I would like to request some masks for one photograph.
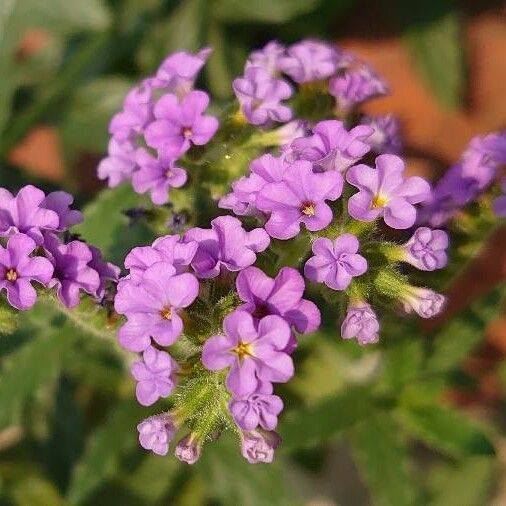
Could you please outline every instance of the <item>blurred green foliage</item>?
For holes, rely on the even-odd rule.
[[[294,505],[325,494],[346,504],[412,505],[479,506],[487,502],[495,482],[494,434],[457,411],[440,405],[443,392],[460,381],[462,361],[477,344],[487,323],[498,313],[505,293],[499,289],[480,300],[436,332],[423,331],[412,319],[386,321],[381,345],[370,351],[339,341],[333,316],[324,314],[325,325],[316,335],[303,339],[298,354],[298,376],[283,392],[287,409],[280,426],[284,443],[273,466],[251,466],[241,459],[236,441],[228,436],[206,446],[202,460],[192,469],[171,458],[157,458],[138,449],[135,425],[150,413],[136,404],[124,356],[114,342],[114,321],[107,332],[98,332],[93,322],[105,316],[83,306],[76,314],[63,313],[47,299],[22,318],[15,332],[11,310],[0,308],[0,504],[25,506],[96,505]],[[230,79],[241,72],[248,51],[272,38],[289,42],[308,36],[335,39],[335,23],[355,5],[354,0],[181,0],[0,0],[0,172],[3,186],[16,187],[27,178],[6,162],[6,154],[36,124],[47,121],[59,129],[69,171],[64,185],[75,190],[81,176],[75,169],[79,155],[104,152],[107,142],[107,123],[131,84],[152,71],[170,51],[211,45],[215,50],[202,79],[216,99],[224,101],[231,95]],[[448,4],[389,2],[427,80],[444,103],[457,107],[465,85],[465,68],[460,38],[461,18]],[[130,247],[150,241],[154,234],[140,224],[131,226],[120,211],[143,203],[127,185],[98,195],[85,207],[85,221],[76,231],[103,250],[105,257],[120,264]],[[33,55],[23,56],[18,49],[22,34],[39,27],[50,35],[47,44]],[[342,475],[333,460],[338,450],[354,459],[349,473]],[[356,489],[344,498],[335,489],[349,490],[350,473],[355,475]],[[321,487],[325,478],[333,487]]]

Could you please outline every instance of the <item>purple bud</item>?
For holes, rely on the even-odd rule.
[[[428,271],[444,268],[447,264],[448,260],[446,250],[448,247],[448,234],[442,230],[433,230],[427,227],[419,227],[414,233],[410,240],[403,246],[405,255],[404,260],[417,268],[421,270]]]
[[[201,446],[193,439],[191,435],[187,435],[187,436],[180,440],[177,445],[175,449],[175,456],[181,461],[191,465],[196,463],[199,459],[201,454]]]
[[[442,295],[435,292],[429,289],[421,288],[412,288],[409,294],[403,296],[403,306],[406,313],[416,312],[421,318],[431,318],[438,315],[444,308],[447,299]]]
[[[147,450],[151,450],[155,454],[163,456],[167,454],[169,444],[173,437],[176,431],[176,427],[174,421],[168,413],[163,413],[146,419],[139,424],[138,423],[137,429],[139,433],[139,441],[142,447]]]
[[[341,335],[343,339],[349,339],[356,338],[359,345],[365,345],[375,343],[380,339],[378,334],[380,326],[376,315],[370,305],[363,301],[351,304],[348,308],[347,314],[341,326]]]
[[[263,431],[243,431],[242,434],[241,452],[243,457],[247,459],[249,463],[253,464],[260,463],[272,463],[274,456],[274,452],[281,442],[280,436],[274,431],[269,432]]]

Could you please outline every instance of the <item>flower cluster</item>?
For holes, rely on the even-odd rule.
[[[186,170],[178,166],[187,151],[193,146],[206,145],[218,130],[218,120],[214,116],[206,115],[205,111],[209,104],[209,96],[203,91],[193,89],[195,79],[211,53],[210,49],[204,49],[195,54],[180,52],[170,55],[161,65],[155,74],[145,79],[128,93],[124,101],[122,110],[113,116],[109,126],[111,137],[108,149],[108,156],[102,160],[98,168],[99,179],[107,179],[110,188],[130,179],[134,189],[139,194],[149,192],[153,203],[159,205],[167,203],[169,198],[169,189],[182,187],[187,181]]]
[[[44,287],[55,289],[57,297],[63,305],[69,308],[79,305],[81,290],[99,301],[103,299],[108,281],[116,281],[119,275],[119,268],[103,260],[100,251],[96,248],[76,239],[72,240],[68,232],[70,227],[83,221],[81,213],[70,208],[73,198],[67,192],[57,191],[47,194],[30,184],[19,190],[15,197],[7,190],[0,187],[0,237],[6,238],[6,246],[0,246],[0,288],[6,291],[9,304],[19,310],[27,310],[36,303],[37,293],[31,282],[35,281]]]
[[[200,183],[209,191],[210,202],[200,202],[202,186],[183,189],[191,195],[184,220],[178,221],[179,235],[164,235],[148,246],[135,247],[124,260],[128,273],[119,280],[114,306],[123,319],[117,337],[122,348],[140,355],[131,367],[139,403],[148,407],[159,401],[165,410],[137,425],[142,447],[164,456],[177,432],[185,426],[189,432],[175,445],[175,457],[191,465],[199,459],[204,442],[229,427],[240,436],[242,455],[250,462],[271,462],[280,439],[275,430],[284,405],[276,385],[288,382],[295,373],[294,355],[300,336],[317,331],[323,316],[337,321],[342,339],[353,339],[362,346],[380,341],[382,314],[388,310],[430,318],[442,312],[446,297],[420,284],[426,273],[445,268],[448,262],[449,234],[435,217],[441,207],[453,213],[452,202],[463,199],[459,191],[474,195],[490,185],[504,159],[504,134],[493,134],[473,141],[451,177],[466,181],[465,187],[438,182],[434,191],[424,178],[406,175],[399,124],[393,116],[369,117],[359,111],[362,102],[388,93],[387,84],[367,64],[325,42],[306,40],[287,47],[274,41],[249,56],[243,75],[232,82],[241,115],[228,108],[224,112],[218,141],[204,147],[218,128],[217,119],[204,115],[209,99],[204,92],[192,89],[195,78],[210,50],[169,56],[159,70],[126,98],[123,111],[112,119],[110,155],[99,167],[100,177],[108,177],[110,186],[130,177],[137,191],[150,191],[154,204],[166,203],[168,186],[183,186],[187,174],[175,164],[193,144],[203,146],[192,160],[204,160]],[[496,198],[496,212],[503,213],[505,196]],[[220,208],[231,214],[216,217]],[[161,180],[147,174],[162,174]]]

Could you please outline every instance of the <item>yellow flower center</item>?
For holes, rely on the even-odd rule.
[[[14,282],[17,280],[18,276],[17,272],[13,269],[12,268],[8,270],[7,271],[5,274],[5,279],[10,282]]]
[[[167,320],[171,320],[172,318],[172,310],[170,306],[166,306],[160,311],[160,315],[162,319]]]
[[[236,347],[231,350],[232,352],[236,354],[241,361],[247,356],[253,357],[254,356],[252,348],[250,343],[245,343],[241,341],[239,341]]]
[[[304,215],[309,216],[314,216],[315,214],[315,207],[314,203],[310,202],[306,202],[302,204],[301,211]]]
[[[379,208],[383,207],[387,204],[388,200],[388,198],[380,194],[376,194],[378,195],[375,195],[372,201],[372,207],[375,208]]]

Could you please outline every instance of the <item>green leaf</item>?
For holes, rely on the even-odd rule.
[[[87,205],[83,212],[84,216],[84,222],[73,229],[76,233],[82,234],[83,238],[98,247],[103,253],[104,257],[111,261],[122,264],[126,254],[133,246],[150,242],[152,235],[142,224],[128,225],[128,220],[121,212],[126,209],[139,206],[142,201],[140,196],[134,192],[130,184],[124,184],[110,190],[105,190],[98,194],[94,200]]]
[[[501,302],[506,292],[506,287],[502,286],[495,289],[490,293],[475,301],[470,307],[454,317],[447,323],[433,337],[433,351],[427,363],[428,370],[432,372],[443,372],[457,366],[482,339],[485,328],[492,319],[498,315],[501,309]]]
[[[37,334],[18,351],[14,352],[5,359],[5,366],[0,375],[0,417],[0,427],[4,426],[11,421],[14,408],[27,397],[35,393],[43,385],[53,380],[58,374],[62,366],[71,355],[71,350],[76,341],[74,333],[64,331],[63,329],[50,328],[44,333]]]
[[[101,77],[77,88],[68,108],[63,121],[59,125],[65,149],[77,149],[100,153],[105,152],[109,138],[108,131],[108,124],[112,115],[119,110],[126,94],[133,83],[122,77]]]
[[[12,493],[16,506],[66,506],[67,502],[62,498],[54,485],[40,477],[34,476],[29,476],[24,479],[16,483],[13,489]]]
[[[430,2],[418,0],[414,2],[397,2],[400,7],[399,12],[402,20],[405,24],[405,36],[416,63],[420,69],[427,83],[441,102],[450,107],[455,108],[461,105],[466,79],[463,45],[463,29],[461,17],[456,11],[452,10],[453,4],[449,1],[434,1]]]
[[[10,306],[5,299],[1,298],[0,301],[0,336],[5,335],[12,334],[16,329],[18,325],[19,316],[19,312]]]
[[[398,428],[390,416],[383,414],[376,414],[356,426],[351,432],[352,453],[360,474],[368,487],[373,503],[378,505],[393,506],[411,506],[416,502],[417,493],[408,470],[408,453],[404,443],[400,440]]]
[[[463,414],[455,410],[449,408],[433,405],[434,406],[404,407],[399,413],[399,419],[404,426],[413,436],[427,444],[428,446],[454,457],[459,457],[477,455],[495,455],[495,450],[484,430]]]
[[[103,425],[95,431],[91,437],[82,459],[76,467],[67,492],[67,498],[71,504],[81,504],[102,484],[112,477],[118,469],[122,456],[128,451],[136,447],[137,441],[135,426],[145,414],[145,410],[133,401],[116,406]]]
[[[283,441],[282,451],[288,451],[313,446],[341,433],[370,414],[371,410],[371,401],[366,389],[350,388],[346,393],[327,399],[312,407],[299,409],[288,413],[280,426],[280,430]]]
[[[210,493],[217,499],[226,506],[256,506],[260,505],[293,506],[300,504],[300,501],[296,500],[286,483],[284,472],[286,465],[279,457],[270,465],[251,465],[240,455],[240,442],[227,432],[214,445],[207,445],[197,469],[203,473],[203,478],[208,485]]]
[[[433,487],[435,492],[433,498],[430,502],[430,506],[482,506],[489,503],[492,490],[493,490],[496,467],[494,460],[486,457],[472,457],[455,466],[448,467],[447,469],[436,468],[432,473],[433,477],[436,470],[438,475],[433,480]]]
[[[283,23],[303,14],[310,12],[320,5],[321,0],[277,0],[273,2],[272,0],[258,0],[251,2],[240,0],[215,0],[213,7],[213,14],[218,19],[229,23],[240,22],[258,22],[272,24]]]

